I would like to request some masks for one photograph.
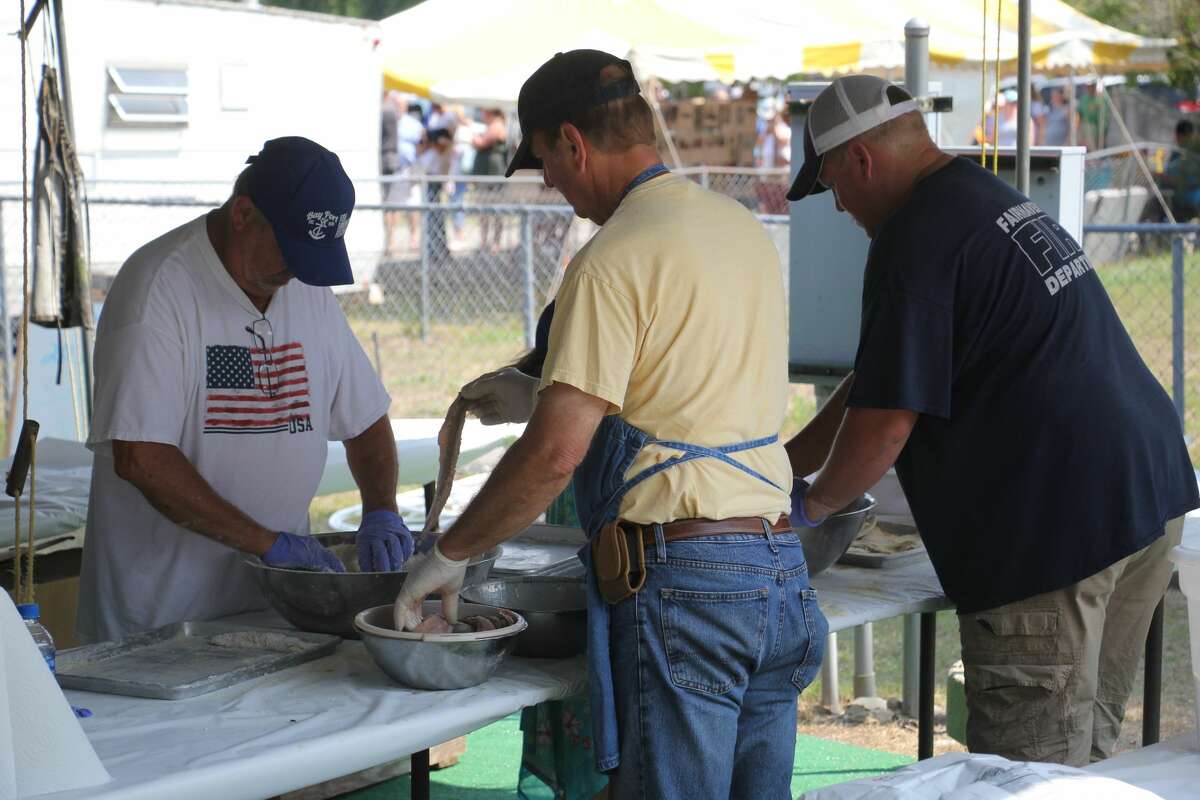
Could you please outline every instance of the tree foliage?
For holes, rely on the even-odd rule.
[[[1176,39],[1178,44],[1167,53],[1170,65],[1169,76],[1172,83],[1179,88],[1194,94],[1200,87],[1200,4],[1195,0],[1140,0],[1136,3],[1129,0],[1066,0],[1071,6],[1103,23],[1128,31],[1151,37]]]
[[[398,13],[418,4],[422,0],[264,0],[264,5],[268,5],[306,11],[377,20]]]

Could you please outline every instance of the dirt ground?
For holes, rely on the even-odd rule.
[[[1176,587],[1167,592],[1164,622],[1163,689],[1160,711],[1161,719],[1160,738],[1164,740],[1195,729],[1194,687],[1191,670],[1186,600]],[[871,719],[859,724],[850,724],[842,717],[833,716],[817,702],[818,692],[809,689],[801,699],[798,712],[798,733],[903,755],[916,755],[918,732],[916,720],[901,717],[890,723],[879,723]],[[1141,747],[1143,713],[1143,667],[1139,664],[1138,677],[1129,703],[1116,753]],[[943,710],[939,704],[935,709],[934,753],[938,755],[948,752],[965,751],[966,747],[947,735]],[[879,662],[879,637],[888,635],[877,627],[877,671],[888,684],[889,669]],[[944,692],[938,688],[937,703],[944,703]],[[940,683],[944,684],[944,672],[939,672]],[[843,692],[843,703],[850,701]]]

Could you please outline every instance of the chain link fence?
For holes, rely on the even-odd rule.
[[[398,179],[399,188],[379,180],[355,182],[358,202],[347,237],[357,284],[335,289],[348,319],[393,397],[393,416],[440,417],[463,382],[516,359],[531,344],[538,315],[557,290],[565,265],[594,232],[592,224],[576,217],[559,195],[535,178],[489,179],[420,175]],[[1197,228],[1146,227],[1147,209],[1156,201],[1150,184],[1172,148],[1146,145],[1139,149],[1142,164],[1129,148],[1089,155],[1086,177],[1084,243],[1135,343],[1165,387],[1176,395],[1185,420],[1194,463],[1200,462],[1200,347],[1187,345],[1200,329],[1200,265],[1196,254]],[[108,181],[88,185],[94,292],[100,302],[123,261],[142,244],[220,204],[230,192],[228,182],[140,183]],[[698,183],[734,198],[759,217],[778,247],[786,282],[788,261],[787,174],[786,169],[686,168],[677,171]],[[0,261],[4,266],[3,301],[12,319],[19,316],[21,291],[21,209],[18,187],[0,187]],[[11,324],[7,352],[12,354],[16,342]],[[400,197],[404,202],[382,203],[383,196]],[[3,374],[12,376],[10,358]]]
[[[1146,363],[1172,397],[1183,424],[1192,463],[1200,468],[1200,345],[1200,252],[1200,224],[1091,224],[1084,227],[1089,254],[1121,319]]]

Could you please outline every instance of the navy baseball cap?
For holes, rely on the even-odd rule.
[[[521,141],[505,173],[508,178],[518,169],[542,169],[541,161],[531,153],[533,133],[538,130],[547,131],[556,130],[562,123],[575,120],[583,112],[608,102],[641,93],[629,61],[599,50],[579,49],[558,53],[535,71],[523,84],[518,97],[517,111],[521,129]],[[610,65],[620,65],[626,77],[600,85],[600,72]]]
[[[283,137],[267,141],[259,153],[248,158],[248,195],[272,227],[288,270],[303,283],[316,286],[353,284],[353,276],[345,243],[343,238],[355,203],[354,187],[341,165],[337,155],[314,142],[302,137]]]

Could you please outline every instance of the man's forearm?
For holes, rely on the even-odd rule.
[[[154,443],[113,441],[113,454],[118,466],[118,474],[135,486],[155,509],[176,524],[238,550],[261,556],[272,546],[278,532],[267,529],[218,494],[176,446]]]
[[[385,414],[358,436],[345,442],[347,462],[360,492],[363,513],[381,509],[397,512],[395,495],[398,478],[398,464],[395,441],[389,419]]]
[[[441,539],[441,551],[449,558],[457,559],[485,552],[529,526],[570,483],[571,474],[551,468],[533,448],[519,439],[499,462],[483,490]]]
[[[844,416],[846,399],[853,383],[853,371],[843,379],[834,392],[812,420],[794,437],[785,446],[794,475],[803,477],[819,470],[829,456]]]
[[[806,495],[806,510],[810,518],[817,519],[844,508],[877,483],[897,459],[904,447],[918,416],[915,412],[902,410],[862,409],[848,409],[828,460]]]
[[[572,387],[556,383],[543,391],[525,433],[506,453],[481,491],[456,522],[441,538],[440,547],[445,557],[459,559],[483,552],[515,535],[532,523],[567,485],[576,467],[583,458],[608,405],[605,401],[588,395]]]

